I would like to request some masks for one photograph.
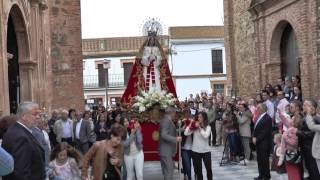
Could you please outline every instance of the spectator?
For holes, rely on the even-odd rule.
[[[190,94],[188,100],[188,102],[192,101],[193,102],[196,100],[193,98],[193,94]]]
[[[58,109],[57,111],[56,109],[52,111],[51,119],[48,121],[49,131],[49,137],[51,145],[51,147],[54,147],[57,143],[56,135],[54,131],[54,125],[56,121],[60,118],[59,115],[60,115]]]
[[[102,113],[99,115],[97,123],[95,125],[95,130],[94,130],[96,134],[97,138],[96,140],[99,141],[106,139],[108,137],[108,133],[110,130],[111,125],[111,121],[108,119],[108,115],[106,111],[105,113]]]
[[[250,126],[252,117],[252,115],[245,102],[243,102],[239,104],[239,111],[236,115],[238,121],[239,127],[239,131],[244,151],[245,158],[249,161],[251,153],[250,145],[251,137],[251,130]]]
[[[274,106],[274,104],[270,101],[270,97],[268,93],[266,91],[262,91],[262,96],[264,103],[265,105],[266,103],[267,109],[267,114],[272,118],[270,119],[274,119],[274,109],[275,111]]]
[[[312,146],[312,154],[316,161],[318,169],[319,172],[320,170],[320,146],[319,148],[320,142],[320,125],[317,121],[316,123],[316,119],[319,119],[319,115],[316,115],[316,108],[319,108],[319,106],[317,107],[315,103],[305,103],[304,108],[305,113],[306,111],[306,122],[310,130],[314,131],[315,133]]]
[[[51,170],[48,175],[49,179],[70,180],[79,180],[81,179],[79,167],[82,157],[79,152],[74,149],[69,145],[65,142],[62,142],[55,147],[51,155],[50,160],[49,169]]]
[[[77,121],[76,114],[76,110],[74,109],[69,109],[68,114],[69,120],[70,118],[73,122]]]
[[[286,99],[287,97],[287,101],[288,100],[292,99],[293,95],[293,87],[291,77],[286,77],[285,80],[285,84],[283,89],[285,96]]]
[[[271,117],[267,114],[267,106],[264,104],[260,104],[257,106],[257,110],[259,114],[260,115],[255,124],[252,141],[256,146],[257,157],[259,176],[255,178],[255,180],[266,179],[270,179],[271,177],[270,175],[269,158],[271,148],[272,130],[272,121]]]
[[[142,141],[142,137],[141,128],[139,122],[136,120],[131,120],[130,124],[126,121],[125,125],[127,125],[128,133],[127,139],[125,140],[123,144],[124,148],[124,157],[125,165],[127,173],[127,180],[131,180],[135,179],[135,173],[136,175],[136,179],[139,180],[143,180],[143,170],[144,158]]]
[[[122,161],[123,153],[123,148],[121,144],[121,141],[125,140],[127,135],[125,134],[127,133],[124,127],[120,125],[113,125],[111,128],[111,135],[110,139],[95,142],[84,157],[82,167],[82,179],[88,179],[88,169],[91,162],[92,162],[92,172],[93,180],[100,180],[104,178],[106,180],[121,180],[121,174],[120,169]]]
[[[36,122],[34,127],[31,128],[32,132],[32,134],[38,142],[44,151],[45,153],[45,157],[44,161],[46,166],[47,166],[49,162],[50,152],[50,141],[48,145],[48,143],[45,138],[45,135],[43,134],[42,127],[43,120],[40,117]]]
[[[0,139],[2,140],[4,135],[9,127],[16,123],[17,119],[17,116],[15,115],[11,115],[9,116],[5,116],[1,118],[0,123]]]
[[[272,171],[276,171],[278,175],[278,179],[281,180],[286,180],[287,178],[285,166],[283,165],[278,166],[279,161],[279,157],[282,156],[281,146],[282,134],[279,133],[274,135],[274,142],[275,144],[272,158],[271,169]]]
[[[184,133],[187,136],[193,134],[192,155],[193,164],[194,168],[195,175],[197,180],[201,180],[203,179],[202,168],[202,160],[204,164],[207,172],[207,179],[210,180],[213,178],[212,173],[211,149],[209,145],[211,130],[211,126],[210,128],[209,123],[207,115],[205,112],[200,112],[199,114],[198,121],[194,123],[196,129],[192,130],[192,123],[187,127]]]
[[[55,122],[54,127],[54,131],[56,135],[56,139],[58,143],[65,142],[72,146],[73,144],[74,135],[73,132],[73,121],[69,118],[68,117],[68,111],[66,110],[62,110],[60,119]]]
[[[229,160],[232,161],[236,161],[236,155],[238,155],[238,150],[239,150],[237,146],[237,125],[238,125],[236,117],[234,113],[235,108],[234,107],[231,103],[227,103],[226,110],[223,115],[222,120],[223,118],[223,124],[227,138],[228,146],[230,150],[230,155]]]
[[[281,155],[279,159],[278,166],[282,165],[284,160],[286,161],[285,164],[286,170],[288,174],[289,179],[296,180],[302,180],[303,178],[303,168],[302,161],[299,161],[291,162],[291,160],[285,157],[289,155],[295,157],[299,157],[300,152],[299,151],[298,142],[298,138],[296,134],[297,130],[301,125],[301,120],[302,118],[300,112],[301,114],[300,108],[298,103],[293,103],[293,101],[290,105],[290,113],[293,114],[292,118],[282,115],[284,114],[281,111],[279,115],[282,120],[282,121],[287,128],[284,130],[283,137],[281,144]]]
[[[301,85],[301,81],[300,83],[301,79],[300,81],[300,76],[296,75],[297,76],[293,76],[292,79],[292,85],[295,87],[299,87],[300,89]]]
[[[14,168],[14,161],[12,156],[0,146],[0,176],[4,176],[9,174],[9,173],[13,172]]]
[[[77,112],[76,113],[76,118],[77,120],[73,123],[73,127],[74,133],[73,131],[75,142],[75,147],[83,154],[85,154],[89,149],[89,142],[94,142],[96,137],[91,135],[94,133],[91,127],[90,121],[91,120],[82,118],[82,114],[83,113]],[[84,118],[86,116],[84,115],[83,115]],[[91,139],[92,138],[94,139]]]
[[[182,162],[184,177],[190,179],[191,179],[191,166],[192,150],[193,136],[189,135],[187,137],[184,133],[186,129],[190,124],[192,122],[192,118],[190,116],[189,109],[185,109],[183,113],[184,113],[182,129],[182,135],[181,150]]]
[[[218,103],[216,109],[215,127],[216,129],[216,146],[220,146],[221,144],[224,140],[222,140],[224,131],[223,133],[222,119],[223,121],[222,117],[224,113],[225,109],[225,107],[223,102],[221,99],[219,101],[218,99]]]
[[[316,161],[314,157],[312,155],[312,144],[315,133],[310,130],[307,125],[306,121],[306,117],[304,117],[302,124],[298,129],[297,133],[299,145],[301,151],[302,159],[304,159],[306,163],[305,164],[307,170],[308,170],[310,179],[313,180],[319,179],[320,175],[318,170]],[[305,114],[308,106],[313,106],[312,103],[315,103],[308,100],[307,99],[304,103],[303,108]]]
[[[302,102],[302,96],[300,88],[296,86],[294,86],[293,91],[293,96],[291,100],[292,102],[293,100]]]
[[[216,106],[213,106],[213,102],[212,99],[208,101],[208,108],[206,112],[209,120],[209,124],[211,128],[212,134],[212,138],[211,136],[212,142],[210,142],[210,145],[215,145],[216,143],[216,134],[215,130],[216,131],[215,127],[216,111]]]
[[[287,99],[285,97],[283,92],[281,91],[279,91],[277,95],[278,101],[279,101],[277,107],[275,117],[275,121],[277,125],[278,123],[278,128],[279,126],[281,130],[282,129],[282,125],[284,125],[280,122],[282,122],[279,116],[280,111],[281,112],[284,112],[286,107],[290,104],[289,103]]]
[[[45,179],[45,156],[41,146],[33,136],[31,132],[31,128],[35,126],[36,122],[40,119],[40,110],[38,104],[31,102],[24,102],[19,105],[17,112],[18,120],[13,126],[9,127],[3,138],[2,147],[9,153],[14,157],[15,165],[13,173],[12,173],[7,176],[3,177],[4,180],[12,180],[17,179],[32,180]]]

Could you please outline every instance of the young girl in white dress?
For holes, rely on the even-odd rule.
[[[62,143],[57,145],[54,150],[53,150],[50,158],[51,162],[49,164],[49,169],[51,169],[48,174],[49,178],[49,179],[56,180],[80,180],[81,178],[79,167],[79,163],[80,163],[82,158],[80,153],[76,150],[66,143]]]

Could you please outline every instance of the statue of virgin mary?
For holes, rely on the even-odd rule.
[[[139,94],[142,91],[146,92],[153,91],[165,91],[168,93],[172,93],[176,98],[176,92],[169,67],[168,65],[166,56],[158,40],[157,33],[153,31],[150,31],[145,41],[141,47],[137,56],[136,57],[135,63],[132,69],[131,75],[129,79],[127,87],[121,99],[122,105],[132,105],[132,100],[133,102],[135,96]]]

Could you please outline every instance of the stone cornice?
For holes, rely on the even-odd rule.
[[[44,10],[48,9],[48,4],[47,0],[31,0],[29,1],[33,4],[37,4],[39,6],[40,10]]]
[[[266,16],[273,13],[274,12],[278,11],[278,10],[290,5],[295,2],[300,0],[253,0],[250,5],[249,9],[248,10],[251,14],[252,15],[254,20],[255,20],[261,17]],[[279,7],[276,6],[279,5]],[[274,8],[275,7],[277,8]]]

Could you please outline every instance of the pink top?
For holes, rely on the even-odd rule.
[[[294,151],[298,149],[298,137],[296,135],[296,128],[292,127],[290,127],[287,131],[283,133],[283,143],[282,145],[283,151],[288,150]]]

